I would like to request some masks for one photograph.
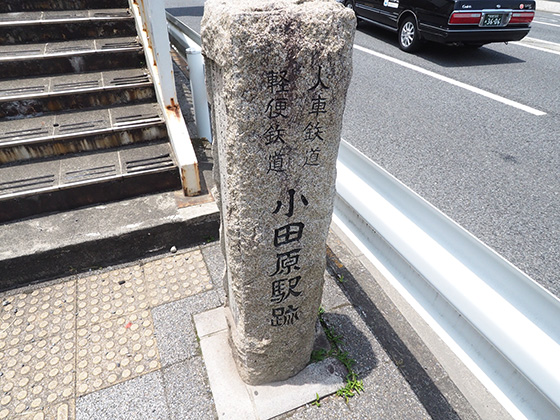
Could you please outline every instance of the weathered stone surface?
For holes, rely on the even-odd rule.
[[[227,267],[228,304],[231,310],[231,339],[240,374],[247,383],[258,384],[285,379],[296,374],[308,363],[313,344],[315,323],[321,298],[325,263],[325,243],[332,212],[335,181],[335,167],[346,94],[352,71],[351,53],[355,26],[354,13],[332,0],[259,0],[206,0],[202,27],[203,52],[206,58],[207,80],[213,114],[216,182],[219,189],[219,207],[221,211],[223,249]]]

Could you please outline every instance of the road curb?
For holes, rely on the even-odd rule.
[[[219,232],[219,214],[215,202],[208,196],[191,199],[183,197],[178,191],[128,200],[20,221],[2,226],[3,240],[0,246],[0,290],[6,290],[28,284],[74,274],[93,268],[98,268],[169,252],[172,247],[179,249],[217,239]],[[32,244],[28,238],[33,238]]]

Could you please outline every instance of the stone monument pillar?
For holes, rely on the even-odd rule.
[[[346,95],[352,71],[351,53],[356,22],[353,12],[332,0],[206,0],[202,27],[202,46],[206,61],[207,82],[213,114],[215,177],[219,192],[217,197],[222,219],[222,246],[225,258],[232,347],[241,378],[252,385],[286,379],[298,373],[309,362],[315,335],[315,327],[321,299],[326,259],[326,239],[331,217],[335,190],[336,162]]]

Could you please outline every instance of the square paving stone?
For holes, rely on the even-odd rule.
[[[0,351],[0,372],[2,372],[0,394],[0,419],[13,419],[17,415],[27,415],[32,412],[75,398],[75,331],[68,331],[58,335],[52,335],[44,339],[40,339],[34,342]]]
[[[203,255],[208,267],[209,273],[215,288],[218,292],[222,303],[226,303],[226,295],[224,282],[225,262],[221,249],[220,242],[219,242],[203,247],[202,250]]]
[[[210,388],[207,382],[206,372],[201,357],[195,357],[185,362],[179,363],[169,367],[163,370],[163,378],[167,395],[171,418],[185,420],[214,419],[216,415]]]
[[[348,406],[356,418],[366,418],[369,414],[371,418],[394,419],[407,419],[414,420],[427,419],[431,417],[406,380],[401,374],[397,365],[400,361],[393,361],[386,352],[360,316],[353,307],[349,306],[333,310],[324,315],[328,325],[335,330],[335,334],[340,334],[342,339],[341,350],[348,352],[350,358],[356,359],[356,364],[352,367],[364,384],[364,390],[361,394],[349,399]],[[440,418],[452,419],[456,417],[446,416]]]
[[[79,398],[76,403],[76,420],[129,420],[133,419],[166,420],[171,419],[166,403],[162,375],[160,371],[150,373],[103,390]]]
[[[143,272],[140,264],[135,266],[122,268],[82,278],[77,281],[77,326],[80,328],[113,318],[148,309],[149,304],[145,290]]]
[[[155,339],[152,319],[149,311],[143,311],[82,328],[77,329],[77,340],[76,391],[79,396],[87,394],[160,368],[157,345]]]
[[[193,321],[193,315],[221,306],[218,296],[214,290],[209,292],[189,297],[179,301],[163,305],[153,309],[152,312],[155,328],[155,332],[158,344],[162,365],[167,366],[197,356],[200,352]]]
[[[212,289],[212,284],[200,249],[195,251],[182,254],[177,254],[160,259],[148,262],[143,267],[145,279],[146,294],[149,300],[149,304],[153,307],[166,303],[174,301]]]
[[[324,282],[322,300],[321,304],[325,311],[329,311],[333,309],[348,305],[350,304],[347,298],[340,288],[337,282],[346,280],[342,279],[336,279],[327,271],[325,271],[324,278]]]
[[[26,344],[45,339],[52,335],[75,331],[75,282],[71,281],[5,297],[1,300],[0,315],[0,351],[16,347],[21,347]]]
[[[73,399],[59,403],[50,404],[46,407],[38,411],[31,412],[27,412],[21,415],[14,418],[14,420],[75,420],[75,400]]]

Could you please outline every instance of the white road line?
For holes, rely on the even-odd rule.
[[[557,54],[560,54],[560,44],[553,42],[539,39],[530,37],[526,37],[519,41],[513,43],[544,51],[549,52]]]
[[[548,41],[530,37],[525,37],[521,42],[523,42],[528,41],[537,43],[550,45],[553,46],[560,47],[560,44],[555,42]]]
[[[513,107],[524,111],[536,116],[546,115],[546,113],[531,107],[519,103],[481,89],[433,72],[420,67],[374,51],[358,45],[354,45],[354,48],[366,53],[386,60],[426,75],[472,92]]]
[[[513,44],[530,48],[546,52],[555,54],[560,55],[560,44],[552,42],[529,37],[525,37],[522,41],[511,42]]]
[[[558,27],[560,28],[560,25],[558,24],[554,24],[546,22],[537,21],[533,20],[533,23],[535,23],[549,26]]]

